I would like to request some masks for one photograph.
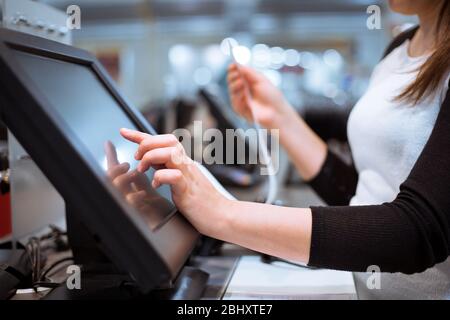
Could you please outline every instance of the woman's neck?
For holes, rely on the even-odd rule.
[[[419,22],[420,26],[418,30],[411,41],[408,54],[413,57],[421,56],[428,53],[433,52],[436,42],[437,33],[436,24],[439,12],[439,6],[433,6],[433,7],[418,14]]]

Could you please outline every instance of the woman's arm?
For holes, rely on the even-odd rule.
[[[309,263],[315,266],[357,271],[365,271],[367,267],[374,264],[379,266],[383,272],[400,272],[409,273],[420,272],[447,258],[450,252],[450,95],[448,91],[429,139],[406,181],[400,187],[400,192],[393,202],[380,205],[345,207],[312,207],[312,228],[311,251]]]
[[[306,123],[297,113],[293,108],[289,108],[285,117],[280,122],[275,125],[279,130],[279,134],[280,142],[288,154],[290,159],[303,179],[308,181],[315,177],[319,173],[327,155],[327,145]]]
[[[275,128],[280,130],[280,140],[297,170],[302,177],[328,205],[348,205],[352,197],[355,193],[358,179],[358,174],[354,165],[346,163],[327,148],[325,143],[294,110],[275,87],[262,76],[251,69],[246,67],[241,67],[237,69],[235,65],[231,65],[229,69],[228,80],[231,101],[233,106],[238,113],[252,121],[248,108],[253,107],[256,112],[260,114],[260,123],[269,128]],[[390,44],[384,53],[383,58],[407,39],[411,39],[419,27],[415,27],[398,35]],[[245,94],[246,89],[250,90],[250,95]],[[242,81],[243,77],[247,81]]]
[[[358,179],[358,174],[354,165],[346,163],[329,149],[328,149],[325,161],[316,176],[307,182],[314,190],[328,205],[339,206],[349,205],[351,198],[355,195]]]
[[[267,254],[289,260],[304,263],[308,263],[309,259],[312,222],[310,209],[290,208],[264,204],[236,201],[229,201],[224,208],[224,215],[227,220],[223,228],[208,235],[227,242],[231,242],[250,249]]]
[[[139,144],[136,160],[140,160],[138,171],[144,172],[151,166],[157,168],[152,184],[156,188],[162,184],[171,184],[172,197],[178,208],[201,233],[286,259],[309,263],[314,266],[355,271],[364,271],[371,265],[377,265],[385,272],[401,272],[408,273],[419,272],[447,258],[450,252],[450,234],[449,230],[450,206],[450,95],[447,94],[430,138],[407,180],[401,185],[400,192],[394,202],[371,206],[314,207],[310,209],[298,209],[227,200],[217,191],[185,154],[181,145],[173,135],[152,136],[131,130],[122,130],[121,134],[127,139]]]
[[[135,158],[140,161],[137,168],[137,172],[144,172],[153,166],[156,170],[151,185],[156,188],[163,184],[170,184],[172,193],[172,198],[177,207],[196,228],[200,233],[275,256],[300,262],[307,263],[309,258],[311,231],[311,209],[290,208],[254,203],[229,200],[223,197],[202,174],[195,163],[186,155],[182,146],[174,135],[163,135],[153,136],[133,130],[122,129],[121,133],[123,137],[139,145]]]
[[[401,185],[399,194],[394,201],[380,205],[362,206],[313,207],[310,212],[304,209],[285,208],[258,204],[235,202],[228,211],[226,227],[222,231],[219,238],[279,257],[306,262],[313,266],[354,271],[366,271],[369,266],[378,265],[382,272],[396,272],[411,273],[420,272],[447,258],[450,252],[450,95],[447,94],[430,138],[406,181]],[[329,154],[323,167],[346,170],[338,161],[333,160],[335,156]],[[320,174],[325,184],[326,171]],[[337,177],[346,175],[341,172]],[[331,177],[337,178],[334,173]]]
[[[384,272],[397,272],[410,273],[421,272],[437,263],[445,260],[450,255],[450,93],[447,93],[431,135],[409,176],[400,187],[400,192],[394,201],[380,205],[364,206],[311,207],[311,213],[302,209],[294,209],[236,202],[228,214],[227,219],[228,223],[221,236],[225,240],[238,243],[260,251],[284,258],[301,261],[307,261],[312,266],[354,271],[366,271],[369,266],[376,265]],[[283,233],[287,234],[285,241],[303,241],[296,243],[283,243]],[[296,228],[300,234],[292,236]],[[268,227],[265,223],[273,225]],[[310,244],[309,248],[304,246]]]
[[[357,173],[354,167],[345,163],[328,149],[326,144],[307,124],[284,98],[280,91],[263,76],[250,68],[242,66],[231,65],[229,68],[228,81],[230,96],[234,109],[249,121],[253,121],[249,108],[253,109],[259,123],[268,129],[278,129],[280,141],[302,178],[310,183],[313,188],[325,202],[331,205],[347,205],[355,192],[357,179]]]

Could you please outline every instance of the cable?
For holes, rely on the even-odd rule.
[[[264,162],[267,168],[267,173],[269,181],[269,185],[268,192],[266,198],[265,203],[269,204],[273,204],[276,200],[278,189],[278,185],[274,168],[271,156],[270,157],[267,144],[264,139],[260,125],[254,120],[254,126],[258,133],[258,139],[259,147],[262,152]],[[252,110],[252,118],[255,119],[252,108],[249,109]]]
[[[31,237],[25,247],[29,257],[32,270],[32,282],[34,282],[38,281],[38,277],[40,270],[40,265],[39,265],[41,261],[40,258],[40,240],[36,237]]]
[[[61,285],[60,283],[52,282],[45,282],[39,281],[41,282],[37,282],[33,283],[33,287],[35,291],[36,291],[38,287],[52,288],[56,288],[60,286]]]
[[[262,254],[261,256],[261,260],[262,262],[267,264],[271,264],[274,262],[282,262],[290,265],[307,269],[311,269],[313,270],[318,269],[318,268],[292,262],[291,261],[280,258],[274,257],[266,254]]]
[[[45,287],[53,287],[57,285],[56,283],[47,282],[43,281],[50,271],[63,262],[70,260],[73,260],[73,257],[66,257],[54,262],[53,264],[44,271],[42,269],[42,251],[50,248],[51,247],[48,243],[56,244],[56,250],[59,251],[64,250],[67,246],[66,241],[61,237],[67,234],[55,226],[51,225],[49,226],[51,231],[48,233],[39,237],[30,237],[25,247],[31,266],[31,277],[32,287],[36,290],[38,286]],[[43,247],[42,244],[44,241],[48,244]]]
[[[263,135],[261,127],[256,118],[254,109],[249,105],[254,127],[257,131],[258,135],[258,142],[259,148],[262,152],[263,162],[267,168],[268,181],[269,185],[265,203],[269,204],[273,204],[275,202],[278,191],[278,183],[276,177],[272,159],[269,153],[267,144]],[[236,58],[234,54],[235,45],[229,40],[228,40],[230,51],[230,55],[237,67],[239,73],[241,73],[239,66],[240,65]],[[246,78],[242,77],[244,83]],[[247,94],[251,94],[248,91]]]
[[[62,263],[68,261],[72,261],[75,259],[72,257],[66,257],[56,261],[51,265],[41,274],[40,279],[45,279],[45,278],[49,272],[53,270],[56,267]]]

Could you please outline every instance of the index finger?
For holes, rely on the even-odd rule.
[[[122,128],[120,130],[120,134],[126,139],[130,141],[138,144],[142,142],[143,140],[149,136],[148,134],[134,130],[130,129]]]

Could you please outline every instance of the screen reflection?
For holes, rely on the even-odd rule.
[[[112,184],[122,195],[127,203],[138,211],[146,221],[148,226],[153,230],[164,224],[165,221],[170,218],[172,214],[177,211],[170,202],[155,191],[151,186],[151,182],[145,174],[139,172],[135,169],[132,170],[128,162],[124,162],[120,163],[117,156],[116,146],[110,141],[106,141],[104,146],[107,165],[106,172],[108,178]]]

